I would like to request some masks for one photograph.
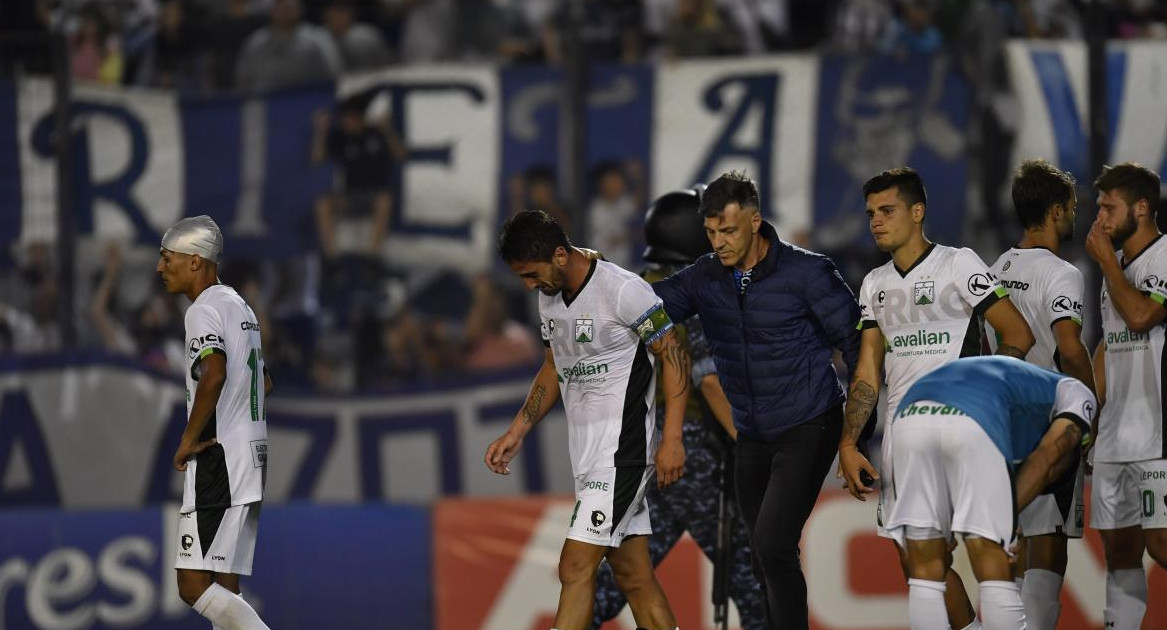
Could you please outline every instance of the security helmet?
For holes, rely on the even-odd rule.
[[[644,235],[647,246],[643,254],[645,260],[653,263],[687,265],[703,255],[713,250],[704,230],[703,219],[699,213],[700,197],[704,190],[704,184],[693,188],[666,193],[654,201],[648,208],[644,224]]]

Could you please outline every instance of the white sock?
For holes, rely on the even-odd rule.
[[[1014,582],[1010,581],[984,581],[979,583],[982,620],[985,630],[1027,630],[1025,612],[1019,590]]]
[[[1141,569],[1123,569],[1108,572],[1106,586],[1106,606],[1104,612],[1104,627],[1108,630],[1139,630],[1147,608],[1147,585],[1145,572]]]
[[[1060,591],[1063,581],[1063,577],[1052,571],[1041,569],[1028,569],[1021,590],[1021,595],[1026,615],[1027,622],[1030,630],[1055,630],[1061,612],[1060,597]]]
[[[983,627],[979,619],[974,618],[966,627],[961,630],[983,630]]]
[[[942,581],[931,581],[913,578],[908,580],[909,588],[909,622],[912,630],[933,630],[937,628],[948,628],[947,614],[944,599],[946,584]]]
[[[212,584],[193,605],[194,610],[212,622],[213,626],[226,630],[271,630],[268,626],[264,624],[257,614],[243,599],[216,583]]]

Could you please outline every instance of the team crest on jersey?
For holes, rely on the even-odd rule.
[[[1002,268],[1002,272],[1006,271],[1010,268],[1011,264],[1011,259],[1010,261],[1006,261],[1006,262]]]
[[[918,282],[914,284],[913,300],[916,305],[928,305],[933,304],[935,300],[934,289],[934,281],[928,281],[926,282]]]
[[[589,343],[593,341],[594,334],[593,319],[575,319],[575,332],[574,337],[576,342],[581,343]]]

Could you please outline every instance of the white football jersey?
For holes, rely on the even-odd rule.
[[[908,388],[920,377],[939,366],[964,356],[974,356],[982,353],[979,318],[989,307],[1004,296],[1005,292],[992,277],[981,259],[970,249],[933,244],[910,269],[901,272],[891,261],[869,272],[862,283],[860,293],[861,329],[878,326],[885,340],[884,366],[887,396],[884,442],[888,443],[886,432],[886,419],[891,417]]]
[[[1084,293],[1084,278],[1078,269],[1049,250],[1040,248],[1012,248],[1003,253],[990,268],[990,272],[1008,293],[1011,302],[1017,307],[1030,327],[1036,342],[1025,357],[1027,361],[1044,368],[1061,371],[1056,342],[1052,327],[1057,322],[1068,319],[1082,326],[1082,304]],[[995,332],[988,326],[990,347],[995,351],[998,343]]]
[[[646,347],[657,340],[673,325],[650,285],[637,275],[605,261],[594,261],[587,277],[573,299],[566,299],[562,293],[553,296],[539,295],[539,306],[542,338],[552,351],[569,428],[569,451],[574,476],[579,476],[597,468],[653,464],[655,452],[655,359]]]
[[[197,387],[201,360],[215,352],[225,354],[227,375],[214,413],[199,441],[216,438],[218,443],[205,450],[189,462],[185,478],[182,513],[262,501],[267,462],[267,429],[264,396],[264,365],[258,321],[253,311],[232,287],[216,284],[204,290],[189,307],[185,316],[187,355],[186,385],[188,420]]]
[[[1094,452],[1095,461],[1116,463],[1140,461],[1167,457],[1167,446],[1165,442],[1163,386],[1164,370],[1164,323],[1145,333],[1138,333],[1129,329],[1111,300],[1108,288],[1104,281],[1101,296],[1103,336],[1106,343],[1105,369],[1106,377],[1106,400],[1100,413],[1098,437]],[[1135,287],[1161,305],[1167,300],[1167,240],[1160,236],[1130,261],[1123,261],[1120,252],[1119,257],[1126,279]]]

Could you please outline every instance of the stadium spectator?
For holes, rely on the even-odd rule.
[[[1113,9],[1114,13],[1114,31],[1116,36],[1127,39],[1142,38],[1167,39],[1167,8],[1162,1],[1152,0],[1117,0]]]
[[[454,38],[455,58],[464,61],[529,61],[537,59],[541,54],[541,48],[533,30],[528,25],[521,11],[517,9],[492,0],[459,0],[457,7],[457,19]]]
[[[261,92],[330,80],[342,71],[340,55],[328,34],[321,28],[302,22],[302,7],[299,0],[275,0],[272,7],[270,24],[254,33],[248,38],[239,55],[236,70],[236,87],[244,91]]]
[[[643,49],[639,3],[627,0],[563,0],[543,28],[544,48],[548,61],[554,64],[563,64],[566,52],[563,40],[563,34],[568,25],[573,1],[580,4],[581,19],[578,29],[582,54],[592,63],[634,63],[640,60]]]
[[[682,321],[699,314],[720,381],[733,410],[733,421],[738,434],[734,475],[742,516],[765,579],[770,622],[777,627],[808,628],[807,591],[799,560],[799,539],[834,456],[843,421],[843,392],[831,360],[833,350],[841,350],[850,374],[854,372],[859,350],[859,305],[829,258],[782,242],[773,226],[762,219],[757,185],[742,173],[730,171],[708,185],[699,207],[716,256],[704,258],[652,286],[664,301],[670,320]]]
[[[935,22],[934,10],[929,0],[902,0],[899,5],[899,15],[892,20],[880,46],[880,52],[901,56],[923,55],[927,56],[934,55],[941,51],[944,42],[940,31]]]
[[[740,37],[732,23],[726,20],[713,0],[678,0],[675,12],[665,29],[660,54],[667,59],[695,57],[706,57],[726,55],[740,52]]]
[[[384,11],[390,20],[399,23],[398,57],[405,63],[418,63],[448,60],[453,54],[454,43],[451,39],[456,20],[454,0],[385,0]]]
[[[643,203],[643,179],[639,162],[632,161],[626,164],[611,162],[600,165],[596,170],[595,184],[597,194],[589,207],[587,218],[589,227],[588,236],[590,246],[602,253],[605,259],[626,269],[638,266],[632,247],[636,235],[634,222],[640,215],[640,207]]]
[[[197,32],[187,14],[188,10],[182,0],[168,0],[161,8],[157,30],[143,64],[139,67],[137,83],[162,88],[170,88],[184,90],[196,90],[199,86],[200,74],[198,65],[201,61],[197,53]]]
[[[510,177],[508,193],[510,205],[510,214],[514,215],[527,209],[538,209],[547,212],[570,234],[572,233],[572,221],[575,211],[559,196],[556,175],[553,167],[547,164],[538,164],[529,168],[521,174]]]
[[[890,3],[886,0],[843,0],[835,16],[831,39],[831,48],[838,51],[852,53],[870,52],[878,48],[891,28],[893,13]]]
[[[475,280],[473,290],[473,300],[466,318],[463,333],[463,353],[460,368],[467,371],[485,371],[534,364],[541,356],[540,345],[527,327],[511,318],[507,308],[506,295],[488,274],[482,272]]]
[[[78,14],[79,24],[70,41],[72,75],[77,79],[112,84],[121,83],[124,66],[124,57],[120,38],[98,4],[90,3],[81,7]]]
[[[1079,39],[1083,34],[1080,12],[1070,0],[1017,0],[1016,5],[1020,22],[1020,35],[1032,39]]]
[[[327,110],[318,111],[314,120],[314,133],[312,145],[312,160],[317,166],[329,159],[336,163],[339,171],[335,191],[321,196],[316,203],[316,221],[322,249],[326,258],[335,258],[347,244],[342,242],[337,231],[347,223],[361,223],[359,231],[367,240],[355,248],[360,255],[377,255],[387,234],[391,210],[392,198],[389,182],[391,165],[404,159],[406,152],[387,116],[370,124],[366,119],[367,98],[361,95],[350,97],[340,104],[335,126]]]
[[[334,0],[328,4],[324,12],[324,25],[340,53],[345,71],[363,70],[383,66],[391,62],[391,54],[379,30],[369,24],[357,22],[356,8],[351,0]]]
[[[264,26],[266,21],[263,15],[251,10],[249,0],[226,0],[221,9],[216,11],[208,18],[205,42],[210,55],[209,83],[213,89],[220,91],[229,91],[235,87],[235,74],[240,52],[251,35]]]

